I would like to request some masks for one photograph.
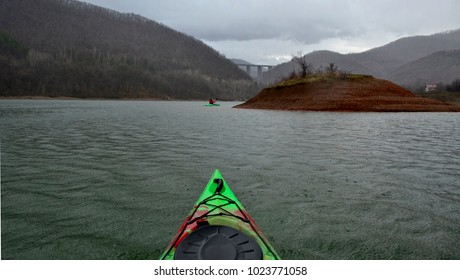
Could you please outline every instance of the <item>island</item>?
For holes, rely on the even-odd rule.
[[[460,112],[460,107],[439,101],[418,96],[406,89],[391,82],[368,75],[342,73],[333,75],[327,74],[314,74],[301,78],[297,77],[285,80],[272,86],[266,87],[258,94],[244,103],[234,107],[236,108],[261,109],[284,110],[317,111],[360,112]]]

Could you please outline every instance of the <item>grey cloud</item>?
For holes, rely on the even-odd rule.
[[[377,1],[361,0],[261,0],[149,0],[85,0],[91,3],[119,11],[136,13],[164,24],[172,28],[225,49],[228,42],[250,42],[256,40],[295,42],[296,47],[300,45],[317,47],[321,42],[339,40],[345,41],[349,44],[356,40],[360,45],[367,40],[367,47],[377,47],[383,37],[393,39],[404,36],[428,34],[460,28],[460,18],[458,14],[460,7],[460,1],[456,0],[433,1],[429,0],[381,0]],[[270,52],[271,45],[264,45],[266,52]],[[244,44],[234,44],[240,47]]]
[[[454,0],[435,1],[429,0],[383,0],[379,1],[359,0],[281,0],[277,1],[255,0],[191,0],[160,1],[143,0],[133,1],[111,0],[88,0],[93,3],[118,10],[137,13],[163,23],[173,28],[204,40],[208,41],[270,39],[282,39],[293,40],[309,44],[333,37],[343,37],[383,31],[405,34],[419,33],[449,26],[460,26],[460,18],[457,14],[460,9],[460,1]]]

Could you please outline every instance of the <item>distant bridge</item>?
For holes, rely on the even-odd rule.
[[[260,80],[262,76],[262,73],[265,72],[274,67],[275,66],[269,65],[258,65],[252,64],[236,63],[241,69],[246,71],[250,76],[257,80]],[[256,75],[253,71],[250,71],[254,69],[254,70],[257,69]]]

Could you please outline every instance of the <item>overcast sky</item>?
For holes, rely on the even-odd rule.
[[[315,50],[329,50],[341,53],[359,52],[383,45],[402,37],[417,35],[426,35],[460,28],[460,0],[454,0],[86,0],[86,2],[118,11],[138,14],[156,21],[201,40],[229,58],[240,58],[256,64],[275,65],[289,60],[300,51],[305,54]]]

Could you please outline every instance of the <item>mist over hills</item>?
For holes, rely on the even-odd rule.
[[[169,99],[207,99],[211,97],[223,100],[244,100],[254,95],[258,89],[248,75],[229,60],[202,42],[192,37],[176,31],[152,20],[133,14],[126,14],[82,2],[71,0],[1,0],[0,8],[0,95],[7,96],[35,95],[44,96],[67,96],[89,98],[146,98]]]
[[[460,29],[452,31],[434,34],[427,36],[416,36],[403,38],[382,46],[361,53],[347,54],[341,54],[329,51],[316,51],[305,55],[306,60],[316,68],[334,63],[339,69],[355,73],[368,74],[381,78],[390,80],[402,86],[413,86],[426,83],[450,83],[453,79],[460,78],[459,66],[460,34]],[[282,77],[287,76],[298,67],[293,61],[278,65],[264,74],[263,79],[263,84],[271,84],[276,82]]]

